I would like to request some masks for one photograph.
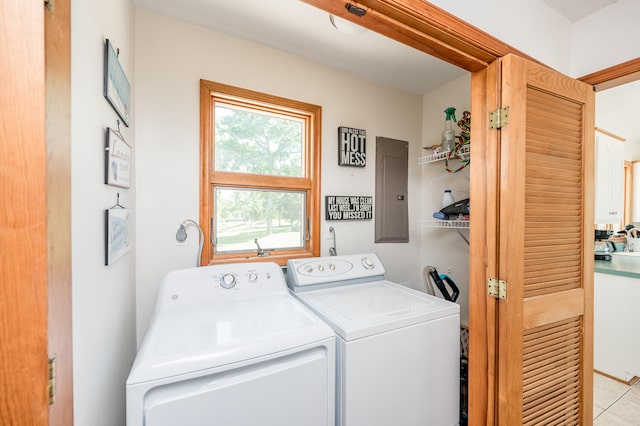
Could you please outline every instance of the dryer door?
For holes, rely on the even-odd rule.
[[[144,426],[173,426],[177,425],[204,426],[214,425],[221,426],[253,425],[276,426],[321,426],[334,425],[334,383],[331,379],[334,372],[331,368],[334,346],[330,345],[311,349],[214,374],[155,387],[146,394],[144,406]]]

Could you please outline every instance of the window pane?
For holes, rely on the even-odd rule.
[[[294,177],[303,177],[304,120],[283,115],[246,110],[236,106],[226,104],[216,103],[214,115],[215,119],[215,170],[222,171]]]
[[[215,253],[226,253],[244,251],[257,251],[256,238],[262,250],[276,249],[302,248],[304,244],[305,204],[305,193],[301,191],[290,191],[258,190],[222,187],[214,187],[215,234],[216,242]]]

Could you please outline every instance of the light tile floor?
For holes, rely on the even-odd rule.
[[[610,425],[621,426],[640,426],[640,381],[632,386],[619,382],[594,372],[594,426],[606,426]]]

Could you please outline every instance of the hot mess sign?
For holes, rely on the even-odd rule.
[[[339,158],[338,165],[343,166],[366,167],[366,130],[358,129],[347,127],[338,127],[338,144]]]

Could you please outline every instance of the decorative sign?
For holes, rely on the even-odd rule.
[[[339,154],[338,165],[341,166],[366,167],[366,132],[365,130],[346,127],[338,127],[338,148]]]
[[[104,87],[103,92],[104,96],[109,102],[128,128],[130,117],[130,84],[119,61],[118,56],[109,39],[106,39],[105,43],[104,58]]]
[[[105,184],[126,188],[130,188],[131,172],[131,148],[124,140],[121,133],[110,128],[107,128],[107,133],[105,151]]]
[[[122,208],[105,209],[105,265],[110,265],[129,251],[131,244],[130,236],[129,232],[130,228],[130,210]]]
[[[325,196],[326,220],[369,220],[373,218],[372,201],[372,196]]]

